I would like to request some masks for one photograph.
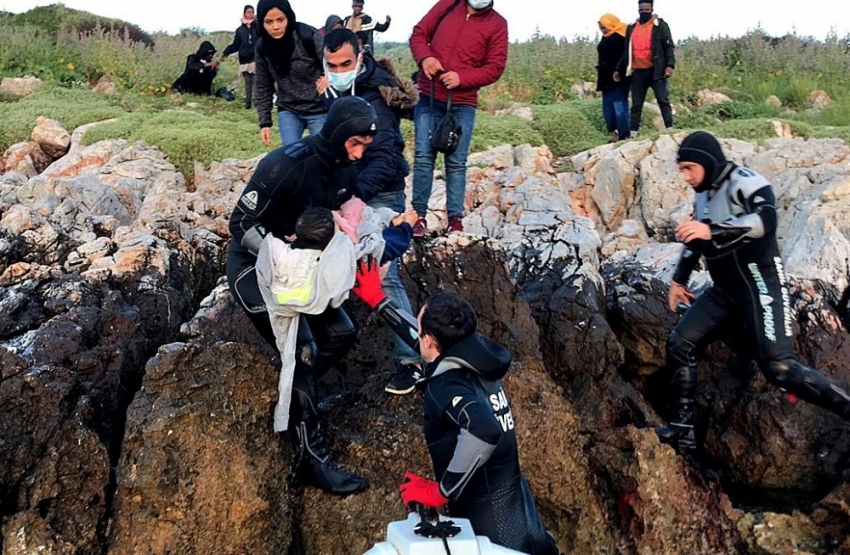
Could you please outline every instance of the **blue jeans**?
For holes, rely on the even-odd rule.
[[[433,175],[437,151],[432,148],[430,140],[431,131],[446,113],[446,103],[434,100],[432,112],[429,96],[421,95],[419,103],[414,107],[415,143],[412,197],[412,206],[421,218],[426,216],[433,185]],[[447,214],[449,218],[464,216],[464,207],[467,161],[475,121],[476,107],[461,105],[453,105],[452,110],[462,130],[459,146],[453,154],[445,156],[446,192]]]
[[[279,129],[283,146],[289,145],[301,139],[305,129],[309,129],[310,135],[315,135],[320,132],[324,124],[326,118],[326,114],[309,115],[301,116],[289,111],[279,111],[278,115]]]
[[[410,302],[402,282],[398,274],[398,260],[393,260],[385,277],[382,282],[383,289],[387,297],[391,301],[400,309],[415,316],[412,310]],[[404,212],[405,204],[404,191],[378,193],[368,204],[372,208],[389,208],[400,213]],[[420,363],[420,356],[395,334],[392,334],[395,356],[401,364]]]
[[[629,124],[629,115],[628,102],[629,86],[620,86],[614,89],[603,91],[602,95],[603,107],[603,115],[607,128],[609,132],[617,131],[620,140],[628,139],[630,135]]]

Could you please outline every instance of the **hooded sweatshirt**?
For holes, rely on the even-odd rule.
[[[394,72],[393,66],[385,61],[378,62],[370,55],[364,54],[361,69],[354,83],[354,91],[356,95],[368,101],[375,109],[377,116],[377,132],[373,141],[365,151],[363,157],[357,164],[359,172],[357,196],[367,203],[380,193],[403,191],[405,187],[405,178],[409,173],[409,166],[404,156],[405,143],[400,128],[400,119],[399,114],[413,109],[418,100],[418,92],[409,81],[402,82]],[[325,94],[326,100],[330,106],[339,98],[351,95],[351,91],[338,91],[329,89]]]
[[[325,104],[316,89],[316,80],[324,73],[321,65],[323,36],[311,26],[298,22],[288,0],[260,0],[257,6],[258,40],[256,52],[255,85],[256,93],[255,100],[261,129],[272,126],[271,112],[273,99],[276,94],[276,104],[278,111],[287,111],[299,115],[317,115],[325,112]],[[277,8],[285,14],[288,21],[285,33],[280,39],[273,39],[264,28],[263,21],[271,8]]]
[[[427,384],[425,394],[425,435],[441,493],[449,499],[449,511],[452,516],[469,519],[476,534],[486,536],[494,543],[524,553],[539,555],[558,555],[558,550],[552,537],[548,535],[536,509],[532,494],[520,470],[514,420],[509,401],[501,382],[510,367],[511,355],[504,347],[480,334],[476,333],[444,352],[426,368]]]

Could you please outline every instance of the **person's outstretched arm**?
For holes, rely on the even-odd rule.
[[[368,260],[360,261],[356,273],[356,285],[351,291],[373,309],[377,311],[379,315],[390,327],[393,332],[415,351],[419,352],[418,323],[414,316],[402,310],[386,297],[382,290],[380,268],[377,262],[371,256]]]

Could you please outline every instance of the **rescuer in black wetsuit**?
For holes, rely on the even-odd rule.
[[[457,296],[443,293],[431,296],[420,311],[418,322],[394,306],[383,293],[376,263],[363,262],[358,270],[356,287],[352,290],[384,318],[398,335],[419,351],[427,365],[425,369],[425,435],[438,481],[428,480],[409,473],[400,488],[405,503],[417,502],[432,507],[448,506],[450,516],[468,519],[477,535],[485,535],[495,544],[533,555],[558,555],[558,550],[553,538],[546,530],[538,514],[528,485],[520,471],[514,419],[501,379],[507,374],[512,357],[504,347],[476,332],[476,316],[469,303]]]
[[[231,242],[227,260],[227,278],[233,297],[244,310],[265,340],[275,347],[275,337],[265,303],[259,289],[255,267],[260,246],[268,232],[281,239],[293,235],[297,218],[311,207],[335,209],[351,198],[355,190],[357,174],[352,164],[361,157],[376,131],[376,118],[374,110],[369,103],[357,97],[347,97],[334,104],[320,133],[269,153],[258,165],[230,218]],[[346,494],[358,492],[369,486],[365,480],[340,468],[329,459],[327,442],[316,412],[316,378],[324,373],[352,347],[357,331],[343,308],[329,308],[319,315],[302,315],[299,322],[296,359],[290,419],[294,422],[298,437],[301,468],[312,483],[331,493]]]
[[[655,429],[661,440],[688,448],[694,446],[693,413],[696,378],[696,353],[720,333],[743,323],[748,338],[755,345],[758,365],[769,381],[786,391],[850,420],[850,396],[821,373],[802,365],[793,357],[793,332],[787,279],[776,238],[777,216],[773,190],[767,179],[753,171],[727,161],[716,138],[701,130],[686,137],[678,151],[678,165],[685,179],[696,191],[694,221],[686,222],[676,227],[676,237],[686,244],[673,276],[668,300],[670,309],[675,311],[680,304],[693,302],[672,332],[667,343],[667,360],[672,376],[669,392],[674,416],[668,425]],[[689,277],[701,257],[705,257],[713,285],[694,300],[687,288]]]

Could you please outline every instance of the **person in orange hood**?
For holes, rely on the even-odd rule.
[[[627,25],[619,20],[615,15],[605,14],[598,21],[599,28],[603,35],[597,46],[598,56],[597,75],[597,91],[602,92],[603,106],[603,116],[606,123],[608,132],[612,134],[611,143],[629,138],[628,90],[628,80],[614,81],[613,76],[625,50],[625,37]]]

